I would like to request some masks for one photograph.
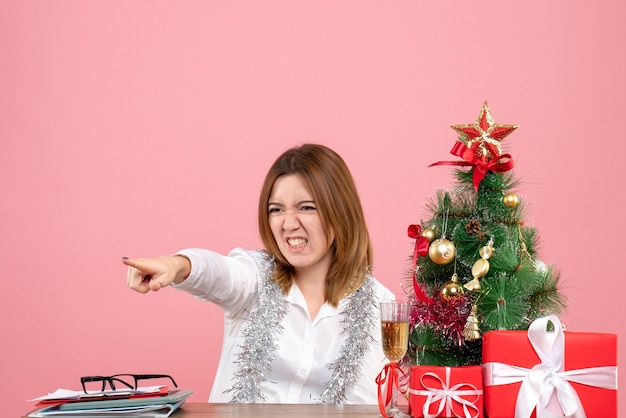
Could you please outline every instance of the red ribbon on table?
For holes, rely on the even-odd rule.
[[[499,155],[496,148],[492,145],[487,143],[483,144],[490,149],[492,154],[498,156],[490,160],[487,156],[479,156],[478,147],[478,142],[476,142],[469,148],[461,142],[456,142],[451,151],[451,154],[461,157],[464,161],[442,161],[431,164],[429,167],[441,165],[466,166],[472,166],[474,169],[472,177],[475,191],[478,191],[478,187],[480,183],[484,178],[488,171],[497,172],[503,172],[511,170],[514,165],[513,160],[510,154],[505,154]]]
[[[406,373],[399,367],[398,363],[388,363],[378,375],[375,380],[378,386],[378,400],[380,413],[384,418],[388,418],[384,407],[390,403],[394,385],[402,395],[407,391],[400,388],[399,378],[400,374],[404,377],[406,377]],[[386,383],[386,395],[383,400],[382,388]]]
[[[429,242],[426,238],[422,236],[422,229],[420,225],[413,224],[408,227],[408,236],[411,238],[416,239],[415,248],[413,257],[412,268],[413,285],[415,294],[419,301],[433,304],[433,300],[429,298],[418,284],[416,274],[416,269],[418,262],[418,256],[424,256],[428,255]]]

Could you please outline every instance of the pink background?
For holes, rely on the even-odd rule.
[[[375,275],[397,293],[413,246],[405,230],[426,214],[424,205],[437,189],[451,187],[452,170],[428,164],[453,158],[448,152],[457,138],[449,125],[473,122],[487,99],[496,122],[521,125],[505,142],[522,183],[517,193],[531,207],[525,221],[537,227],[542,239],[541,259],[561,270],[570,310],[561,318],[570,330],[624,333],[622,271],[617,268],[623,253],[624,128],[626,5],[620,1],[352,1],[42,1],[4,0],[0,9],[0,180],[3,197],[0,215],[0,258],[2,267],[0,385],[4,416],[20,416],[32,407],[25,401],[61,387],[77,388],[81,375],[129,372],[170,373],[201,402],[207,400],[221,345],[222,321],[220,310],[171,289],[143,296],[127,289],[121,257],[156,256],[194,245],[226,252],[236,246],[257,248],[256,200],[264,174],[275,157],[288,147],[307,140],[324,143],[339,151],[351,167],[361,193],[376,252]]]

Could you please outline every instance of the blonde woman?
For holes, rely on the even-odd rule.
[[[267,173],[259,199],[258,214],[259,230],[265,249],[253,251],[238,248],[225,255],[202,249],[186,249],[175,255],[152,258],[123,259],[128,267],[127,281],[132,290],[144,293],[170,286],[189,293],[201,300],[214,303],[223,309],[225,334],[220,360],[209,402],[328,403],[378,404],[376,378],[386,361],[380,343],[379,302],[395,296],[370,274],[373,258],[371,243],[359,197],[351,174],[343,159],[328,147],[316,144],[305,144],[290,149],[279,156]]]

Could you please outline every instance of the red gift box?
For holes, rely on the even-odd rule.
[[[555,416],[566,416],[594,418],[617,418],[617,334],[611,334],[562,331],[560,321],[554,315],[534,321],[528,331],[491,331],[484,334],[482,352],[484,375],[485,411],[488,418],[535,417],[538,411],[547,411]],[[548,321],[553,323],[555,331],[546,331]]]
[[[479,418],[483,417],[483,378],[481,366],[446,367],[442,366],[412,366],[410,370],[409,387],[409,409],[412,417],[446,417]]]

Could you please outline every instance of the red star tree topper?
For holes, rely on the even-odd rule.
[[[429,166],[447,165],[460,166],[473,166],[473,177],[474,187],[477,192],[480,183],[488,172],[503,172],[513,169],[513,161],[510,155],[502,153],[500,141],[516,129],[517,125],[496,124],[493,120],[486,100],[475,123],[463,125],[453,125],[452,128],[459,134],[459,138],[450,152],[456,156],[461,157],[463,161],[446,161],[433,163]]]
[[[500,142],[517,128],[517,125],[499,124],[495,124],[486,100],[476,121],[470,124],[450,126],[460,135],[459,140],[465,144],[470,149],[475,149],[479,158],[487,157],[488,158],[495,158],[502,155],[502,151]]]

